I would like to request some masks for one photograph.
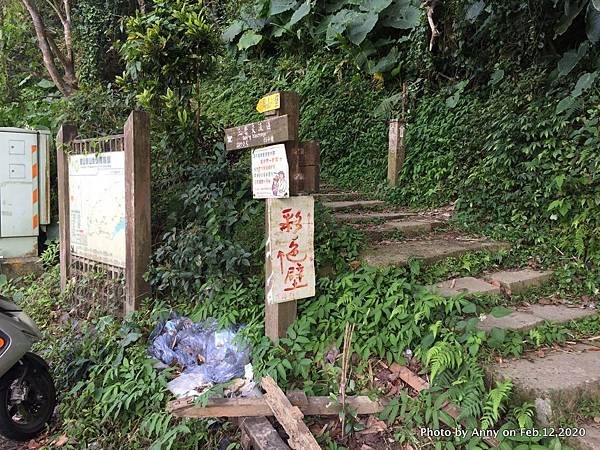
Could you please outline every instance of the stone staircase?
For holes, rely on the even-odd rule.
[[[452,215],[452,208],[443,208],[424,212],[417,212],[406,209],[390,208],[384,201],[367,199],[355,192],[331,192],[323,194],[319,194],[315,197],[331,211],[336,219],[364,232],[371,245],[361,254],[361,260],[370,265],[378,267],[391,266],[406,266],[412,258],[427,264],[433,263],[448,257],[458,257],[468,252],[485,250],[494,252],[509,249],[509,244],[492,241],[482,237],[462,235],[453,231],[443,231]]]
[[[485,250],[493,252],[510,249],[508,244],[474,236],[467,236],[448,230],[447,223],[452,214],[452,208],[446,208],[420,213],[404,209],[392,209],[381,201],[366,199],[357,192],[338,192],[317,195],[322,204],[331,210],[336,219],[363,231],[369,239],[369,246],[361,256],[361,261],[374,266],[405,266],[413,258],[428,264],[450,257],[458,257],[468,252]],[[575,405],[580,397],[600,398],[600,337],[594,341],[574,342],[570,345],[540,351],[509,361],[499,361],[488,369],[490,379],[511,378],[517,398],[532,402],[536,408],[538,424],[542,426],[555,425],[555,411],[565,409],[565,404]],[[477,277],[463,277],[442,281],[427,288],[442,296],[504,295],[509,297],[543,285],[552,279],[552,272],[529,269],[519,269],[483,274]],[[583,306],[557,302],[558,304],[528,304],[513,308],[511,313],[503,317],[484,316],[477,327],[489,333],[495,328],[526,331],[547,322],[563,323],[599,314],[593,304]],[[600,450],[600,423],[581,424],[587,435],[566,439],[574,448],[584,450]]]

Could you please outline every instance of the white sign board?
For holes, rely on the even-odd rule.
[[[285,148],[284,144],[275,145],[252,150],[252,165],[253,197],[256,199],[279,198],[285,198],[289,197],[289,171]]]
[[[126,239],[124,152],[109,152],[105,153],[69,156],[70,237],[71,241],[71,252],[75,255],[119,267],[125,267]]]
[[[269,277],[267,281],[267,302],[272,303],[280,303],[315,296],[314,237],[314,199],[309,196],[300,196],[284,199],[267,199],[268,222],[267,265],[271,268]]]

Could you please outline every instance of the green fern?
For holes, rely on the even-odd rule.
[[[513,413],[517,421],[519,428],[524,429],[529,429],[533,428],[534,424],[533,418],[534,416],[535,408],[532,403],[524,402],[522,405],[518,406],[513,409]]]
[[[437,343],[427,351],[426,358],[426,364],[431,366],[430,380],[432,383],[438,374],[449,369],[453,370],[459,368],[464,361],[462,348],[457,344],[452,344],[446,341],[442,341]]]
[[[507,380],[503,382],[497,382],[496,387],[489,392],[483,409],[484,413],[481,420],[481,428],[484,430],[490,429],[500,418],[500,414],[503,410],[502,405],[509,397],[513,386],[511,380]]]

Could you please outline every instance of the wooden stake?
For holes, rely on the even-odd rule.
[[[298,139],[299,121],[299,96],[293,92],[280,92],[280,109],[268,113],[277,116],[288,115],[288,127],[289,141],[285,143],[287,157],[289,166],[290,188],[290,196],[298,195],[303,187],[302,161]],[[290,325],[295,321],[297,314],[297,301],[269,304],[265,291],[265,333],[273,342],[277,342],[279,338],[285,336]],[[267,254],[265,265],[265,281],[270,278],[272,270]],[[269,221],[268,211],[265,206],[265,231],[268,232]]]
[[[351,355],[351,345],[355,324],[346,323],[343,347],[342,368],[340,385],[341,405],[341,409],[343,413],[341,417],[342,437],[344,437],[345,433],[346,405],[346,388],[347,384],[349,363]]]
[[[141,299],[150,294],[150,287],[143,277],[149,266],[151,253],[151,193],[150,140],[149,117],[148,113],[140,111],[133,111],[128,118],[124,128],[125,162],[125,190],[126,200],[125,204],[127,225],[126,232],[126,287],[125,314],[138,309]]]
[[[77,126],[70,124],[64,124],[60,128],[56,138],[57,164],[58,192],[59,222],[60,256],[60,279],[61,291],[64,291],[70,278],[71,255],[70,242],[70,225],[69,170],[68,166],[71,143],[75,138],[77,134]]]

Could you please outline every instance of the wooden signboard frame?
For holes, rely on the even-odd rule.
[[[72,265],[74,257],[71,252],[70,231],[69,156],[76,147],[82,151],[92,153],[98,149],[105,151],[115,151],[114,145],[124,150],[125,158],[126,259],[124,272],[125,282],[125,296],[124,312],[128,313],[137,310],[142,299],[150,294],[150,287],[143,277],[149,266],[151,254],[151,207],[150,130],[148,113],[140,111],[132,111],[125,124],[124,134],[94,139],[77,139],[77,127],[71,123],[62,125],[56,137],[57,157],[59,220],[61,289],[65,290],[71,277]],[[85,263],[89,270],[106,269],[105,265],[91,260]]]

